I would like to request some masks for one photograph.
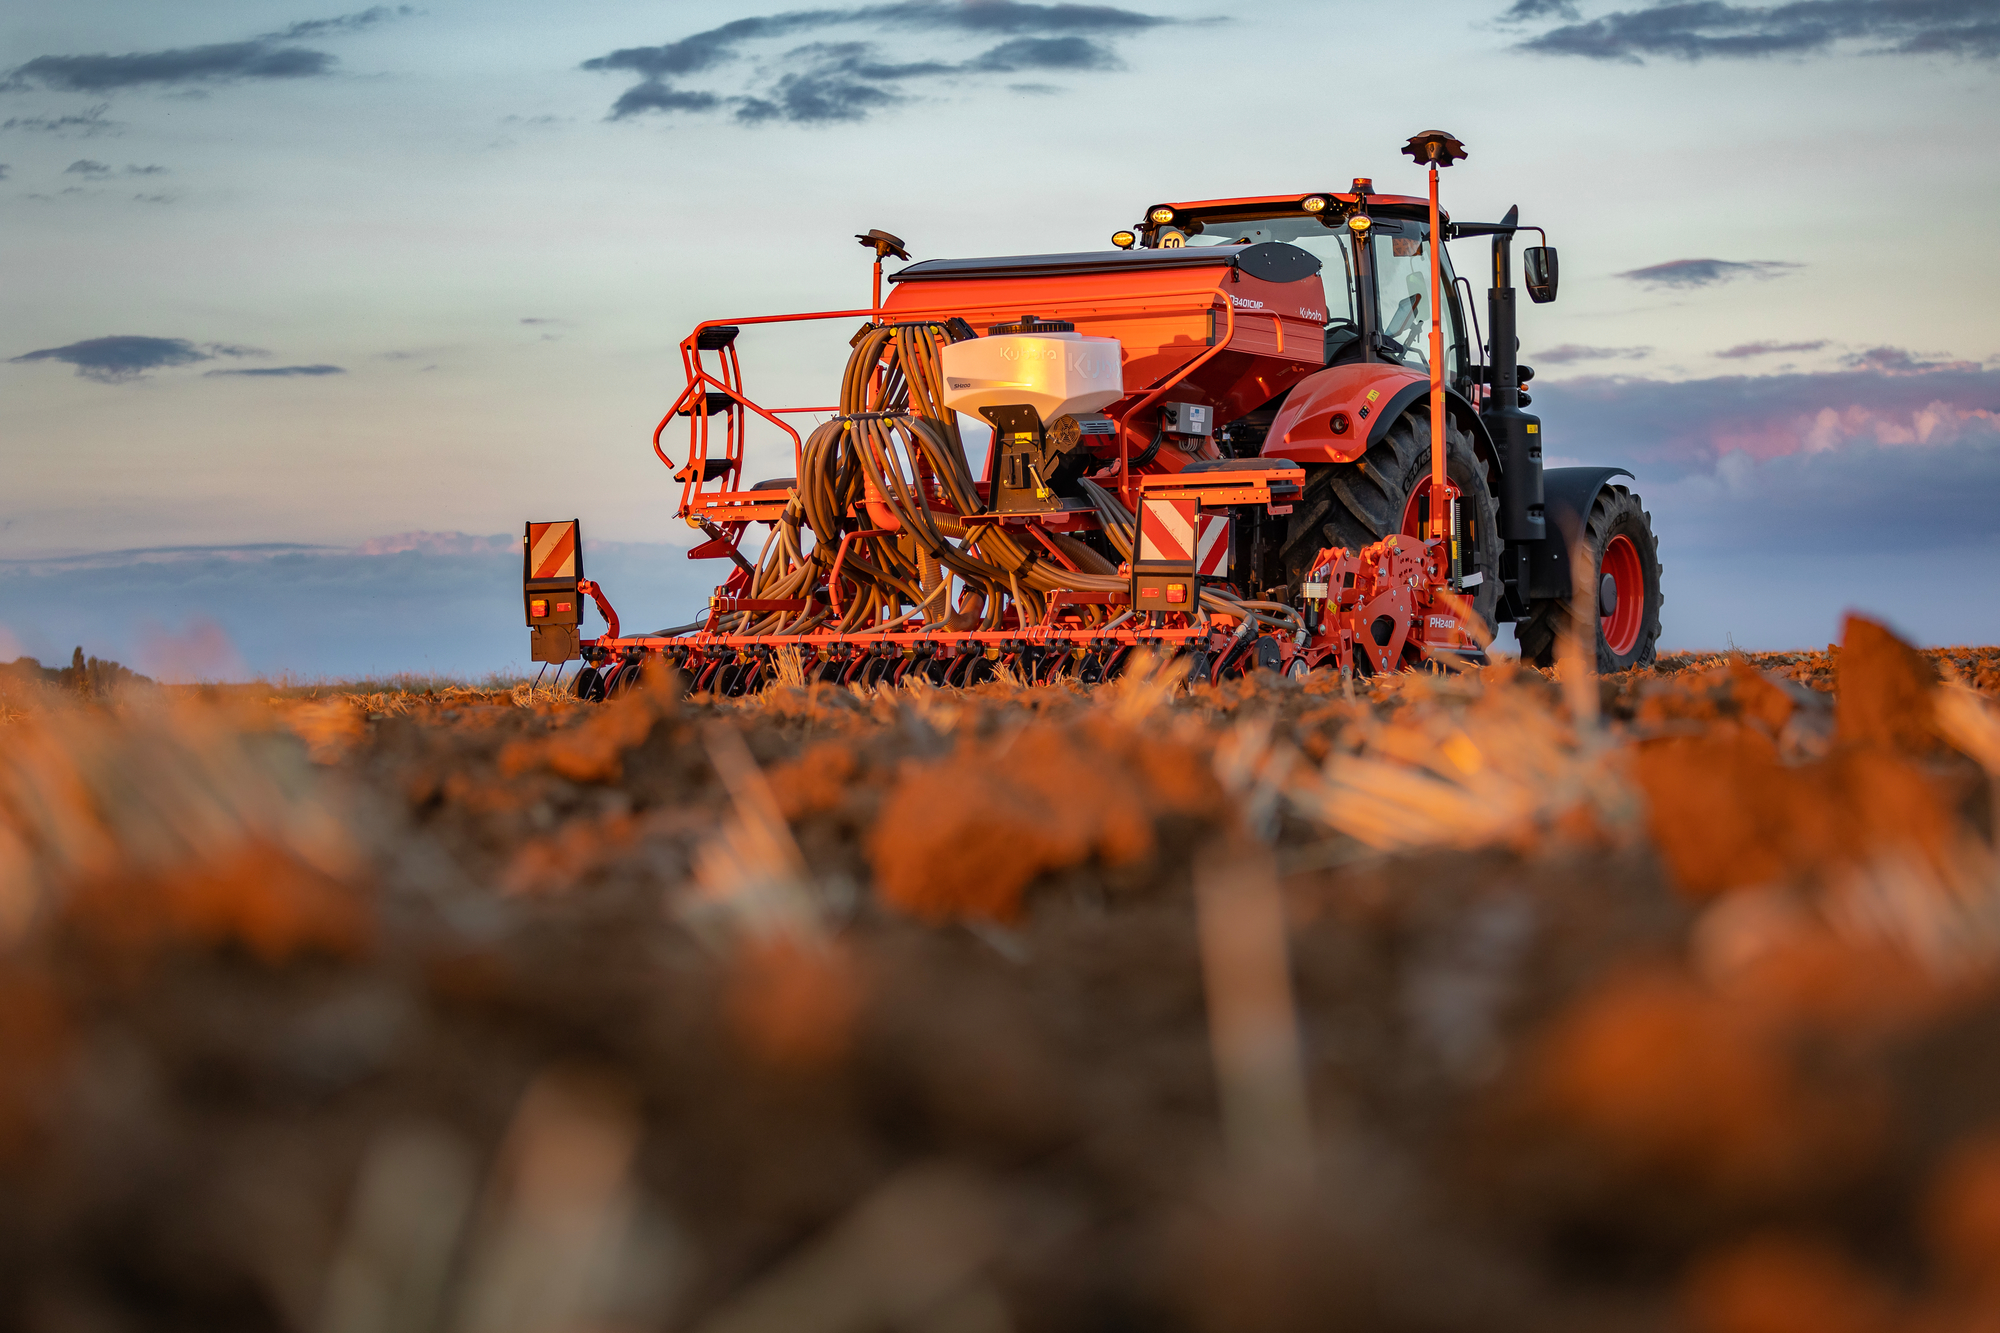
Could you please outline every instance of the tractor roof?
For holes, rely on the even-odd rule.
[[[1254,196],[1156,204],[1143,211],[1138,227],[1148,226],[1147,217],[1156,207],[1172,208],[1177,215],[1209,221],[1242,221],[1280,216],[1290,216],[1302,212],[1301,202],[1316,195],[1348,207],[1357,203],[1364,197],[1354,192],[1320,191],[1297,195]],[[1423,197],[1371,193],[1366,196],[1369,208],[1397,214],[1428,212],[1428,201]]]

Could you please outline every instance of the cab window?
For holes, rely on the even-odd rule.
[[[1427,228],[1422,222],[1378,220],[1372,234],[1382,336],[1399,346],[1401,363],[1428,372],[1430,279]],[[1447,378],[1460,375],[1458,327],[1454,302],[1450,299],[1453,277],[1447,252],[1442,257],[1442,316]]]

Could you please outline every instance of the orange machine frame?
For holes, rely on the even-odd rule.
[[[1070,321],[1080,333],[1117,338],[1123,351],[1127,394],[1105,410],[1117,425],[1116,443],[1099,446],[1099,479],[1136,511],[1142,494],[1202,497],[1210,506],[1261,505],[1283,514],[1299,489],[1298,462],[1344,461],[1358,454],[1375,428],[1394,416],[1389,406],[1425,377],[1397,367],[1370,365],[1336,377],[1323,372],[1325,299],[1319,276],[1271,282],[1241,268],[1232,247],[1188,247],[1169,263],[1089,266],[1075,275],[928,274],[917,264],[891,275],[887,298],[881,292],[879,259],[870,307],[704,320],[680,343],[686,386],[654,429],[652,449],[683,485],[678,515],[708,536],[689,558],[730,558],[738,567],[710,600],[709,619],[736,610],[797,610],[749,598],[751,567],[738,546],[751,522],[776,522],[792,499],[791,487],[744,488],[745,429],[752,414],[776,426],[793,442],[796,477],[804,442],[787,415],[839,412],[836,407],[768,407],[747,395],[735,340],[744,329],[770,324],[859,319],[872,323],[965,320],[977,329],[1032,316]],[[956,659],[1092,651],[1113,655],[1145,643],[1209,649],[1217,673],[1257,625],[1200,613],[1109,628],[1078,619],[1078,607],[1127,605],[1121,593],[1075,592],[1052,594],[1042,623],[1026,624],[1015,611],[1001,629],[957,632],[919,621],[891,632],[817,632],[788,636],[711,633],[625,637],[613,632],[582,644],[588,658],[617,668],[656,653],[672,653],[702,689],[728,667],[738,685],[765,670],[775,649],[795,646],[830,664],[862,662],[953,654]],[[1316,632],[1277,635],[1280,664],[1333,662],[1375,670],[1392,664],[1355,617],[1368,607],[1408,604],[1410,622],[1395,638],[1396,653],[1477,652],[1444,580],[1442,541],[1400,542],[1345,558],[1380,589],[1362,603],[1333,596],[1313,616]],[[1211,405],[1218,426],[1316,377],[1325,381],[1288,406],[1274,426],[1265,467],[1239,462],[1230,473],[1180,474],[1213,450],[1157,449],[1142,471],[1131,460],[1151,444],[1168,397]],[[1166,205],[1191,215],[1253,217],[1298,204],[1301,196],[1262,196]],[[1362,425],[1333,444],[1298,426],[1321,411],[1351,410]],[[1025,527],[1059,558],[1044,530],[1057,531],[1088,515],[977,516]],[[686,458],[677,468],[661,442],[676,418],[687,421]],[[1414,213],[1425,199],[1370,194],[1370,209]],[[841,557],[853,541],[882,537],[873,527],[840,536]],[[615,628],[615,613],[595,586],[590,590]],[[1353,205],[1359,193],[1326,192],[1326,198]]]

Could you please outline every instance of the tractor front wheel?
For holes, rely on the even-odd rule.
[[[1578,596],[1541,599],[1532,602],[1529,616],[1516,629],[1523,659],[1543,667],[1553,666],[1560,655],[1562,635],[1570,629],[1575,601],[1595,602],[1597,671],[1608,673],[1653,665],[1661,625],[1661,572],[1656,541],[1642,501],[1625,486],[1607,485],[1600,490],[1579,538],[1580,558],[1590,561]]]

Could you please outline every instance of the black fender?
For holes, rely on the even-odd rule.
[[[1545,515],[1547,520],[1547,536],[1526,544],[1529,554],[1529,597],[1534,600],[1572,596],[1571,550],[1580,538],[1599,493],[1612,477],[1634,478],[1632,473],[1623,467],[1587,466],[1544,470]]]

